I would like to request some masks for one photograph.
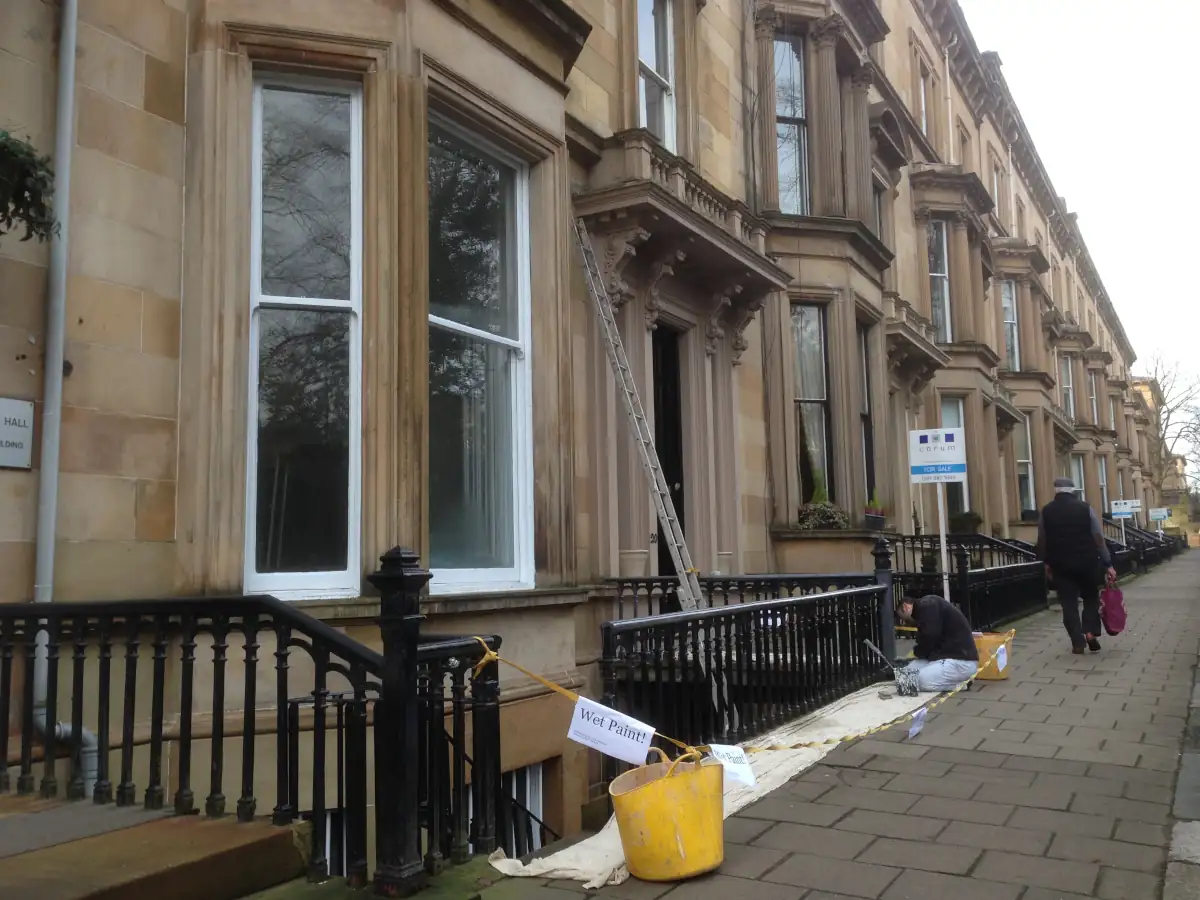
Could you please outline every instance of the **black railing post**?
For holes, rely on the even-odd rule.
[[[893,574],[890,547],[886,539],[878,538],[873,551],[875,563],[875,583],[885,588],[879,611],[880,625],[881,650],[889,660],[895,660],[895,606]]]
[[[396,547],[382,556],[380,569],[367,578],[381,593],[380,627],[384,659],[381,694],[375,708],[376,762],[377,868],[374,881],[375,893],[385,896],[407,896],[423,888],[427,879],[422,859],[418,813],[420,772],[414,762],[418,754],[417,652],[420,626],[419,597],[432,575],[421,567],[416,552]]]
[[[474,853],[488,855],[498,847],[502,792],[500,745],[500,695],[498,663],[491,662],[474,675],[471,683],[473,750],[471,787],[472,791],[473,813],[471,832]]]
[[[952,600],[956,602],[962,612],[971,620],[970,575],[970,557],[964,546],[960,545],[953,549],[954,566],[955,570],[951,580],[954,585]]]

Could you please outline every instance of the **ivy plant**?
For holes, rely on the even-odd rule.
[[[23,242],[35,238],[40,241],[48,240],[57,230],[52,208],[53,173],[48,156],[40,156],[30,142],[16,137],[4,130],[0,130],[0,237],[16,230],[24,229]]]

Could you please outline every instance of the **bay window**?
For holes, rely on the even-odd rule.
[[[953,339],[953,333],[951,319],[947,222],[940,219],[931,219],[928,224],[928,248],[930,291],[932,320],[938,343],[950,343]]]
[[[1063,353],[1058,356],[1059,368],[1059,388],[1060,404],[1070,417],[1074,418],[1076,414],[1073,387],[1073,371],[1072,358],[1070,354]]]
[[[1030,424],[1027,414],[1014,430],[1014,440],[1016,455],[1017,479],[1017,493],[1022,513],[1037,510],[1036,501],[1034,462]]]
[[[531,399],[529,372],[530,319],[527,170],[522,163],[438,118],[429,127],[429,514],[431,591],[529,587],[533,586]]]
[[[675,149],[674,30],[671,0],[637,0],[637,19],[639,118],[640,125],[648,130],[670,151]]]
[[[963,397],[951,397],[943,396],[940,402],[941,428],[956,428],[965,430],[965,403]],[[965,512],[969,509],[969,490],[966,482],[951,482],[946,484],[946,495],[947,511],[949,515]]]
[[[822,492],[831,500],[834,494],[829,462],[831,458],[828,384],[826,354],[827,347],[824,308],[816,305],[793,305],[791,310],[794,357],[794,396],[797,437],[798,470],[802,502],[810,502]]]
[[[810,210],[810,196],[808,150],[806,76],[804,41],[803,36],[789,36],[780,34],[774,42],[775,97],[775,113],[779,194],[779,208],[782,213],[796,215],[808,215]]]
[[[1005,358],[1006,368],[1014,372],[1020,370],[1020,355],[1016,284],[1013,280],[1003,280],[1001,284],[1002,311],[1004,326]]]
[[[359,86],[315,79],[263,76],[255,80],[252,97],[251,276],[246,518],[243,580],[246,593],[270,592],[286,598],[356,596],[360,593],[361,407],[362,199],[362,95]]]

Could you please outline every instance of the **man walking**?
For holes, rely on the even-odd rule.
[[[1099,611],[1100,569],[1102,565],[1107,568],[1107,579],[1112,582],[1116,578],[1099,518],[1092,507],[1077,497],[1073,481],[1067,477],[1054,480],[1055,498],[1041,510],[1035,554],[1045,563],[1047,577],[1056,588],[1062,611],[1064,626],[1071,640],[1074,654],[1083,654],[1086,647],[1095,653],[1101,649],[1098,637],[1102,628]],[[1081,598],[1083,602],[1082,623],[1078,604]]]

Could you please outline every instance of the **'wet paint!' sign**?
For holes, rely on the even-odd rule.
[[[645,765],[655,728],[582,697],[577,701],[568,733],[568,738],[605,754],[635,765]]]
[[[0,468],[30,469],[32,465],[34,402],[7,398],[0,398]]]

